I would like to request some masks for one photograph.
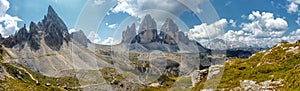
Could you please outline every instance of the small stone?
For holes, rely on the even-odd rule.
[[[44,85],[48,86],[51,86],[51,83],[47,83]]]

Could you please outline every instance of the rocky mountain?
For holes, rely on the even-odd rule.
[[[68,33],[66,25],[64,23],[55,12],[51,6],[49,6],[47,14],[42,21],[37,23],[31,22],[28,30],[25,25],[17,32],[7,38],[1,38],[2,44],[0,51],[0,90],[21,90],[25,89],[34,90],[39,90],[50,89],[54,90],[58,89],[63,90],[109,90],[107,91],[124,90],[135,91],[141,88],[144,88],[154,82],[161,82],[162,86],[169,86],[169,84],[175,81],[167,76],[181,76],[189,74],[191,70],[198,69],[200,64],[198,59],[199,53],[185,55],[194,55],[181,58],[181,54],[171,54],[168,56],[161,56],[161,53],[147,54],[148,53],[142,55],[138,52],[139,56],[129,55],[136,52],[130,52],[130,54],[117,50],[117,51],[110,48],[118,45],[107,46],[92,44],[87,38],[82,31],[74,32],[71,34]],[[155,49],[171,48],[167,50],[172,50],[171,46],[177,47],[177,45],[163,43],[158,37],[155,22],[150,16],[147,16],[143,23],[145,27],[140,27],[143,31],[136,35],[135,24],[127,28],[128,32],[124,32],[123,35],[135,35],[132,37],[124,38],[124,42],[128,42],[132,38],[137,41],[130,43],[145,49],[148,48],[158,47]],[[184,62],[180,60],[185,59],[192,61],[196,61],[192,67],[188,61]],[[208,62],[203,64],[209,64],[210,59],[204,56],[202,61]],[[146,74],[153,74],[157,75],[149,80],[146,76],[149,76]],[[161,45],[165,45],[162,48]]]
[[[13,35],[5,38],[0,37],[0,42],[2,46],[0,48],[0,90],[39,90],[43,91],[48,90],[78,90],[97,91],[101,90],[112,91],[153,91],[161,90],[163,91],[172,90],[184,91],[188,90],[197,91],[201,90],[204,85],[210,90],[210,85],[217,90],[279,90],[283,89],[292,90],[299,90],[299,75],[300,41],[293,43],[279,43],[275,46],[267,50],[255,53],[248,58],[226,58],[230,56],[222,54],[222,51],[210,50],[204,47],[199,43],[193,40],[189,40],[187,36],[181,31],[179,31],[178,27],[172,19],[167,19],[158,32],[155,20],[150,15],[146,15],[142,21],[138,31],[134,23],[122,33],[122,44],[108,46],[95,44],[91,43],[81,30],[80,31],[69,34],[66,26],[62,20],[55,12],[53,8],[49,6],[47,13],[42,21],[37,23],[31,22],[28,29],[25,25]],[[250,56],[249,52],[233,50],[243,50],[238,48],[229,51],[232,55]],[[222,46],[227,41],[215,40],[215,44]],[[215,83],[217,79],[221,80],[219,86]],[[120,51],[128,48],[130,51]],[[249,48],[245,50],[258,50]],[[210,43],[212,49],[214,44]],[[225,64],[222,63],[226,60]]]
[[[111,65],[102,59],[103,58],[96,57],[94,53],[90,51],[87,47],[92,42],[86,37],[82,31],[74,32],[71,34],[68,33],[68,30],[65,24],[60,17],[59,17],[51,6],[49,5],[47,13],[44,17],[41,22],[35,23],[31,21],[28,31],[25,24],[20,30],[15,33],[15,34],[3,39],[2,45],[5,45],[2,49],[6,51],[7,55],[5,58],[6,62],[15,62],[24,66],[32,71],[40,73],[44,75],[51,76],[55,76],[59,73],[64,70],[85,69],[97,69],[100,67],[105,67]]]
[[[48,12],[47,14],[42,21],[37,23],[31,22],[30,25],[29,32],[26,28],[26,25],[19,30],[16,34],[9,36],[9,38],[6,38],[3,43],[6,47],[10,48],[14,47],[18,47],[19,49],[23,49],[25,43],[29,43],[28,44],[31,49],[38,50],[40,47],[40,41],[43,40],[47,45],[49,47],[53,50],[57,50],[56,51],[60,50],[60,49],[64,42],[68,43],[71,39],[70,35],[66,26],[59,16],[56,13],[50,5],[48,8]]]
[[[147,52],[154,50],[158,50],[168,52],[180,52],[178,51],[187,52],[195,52],[193,53],[209,52],[209,50],[201,45],[201,44],[193,40],[189,40],[188,36],[187,36],[181,31],[179,31],[179,29],[175,22],[171,19],[167,18],[165,22],[161,28],[159,34],[158,32],[155,20],[149,14],[147,15],[146,15],[142,21],[138,31],[138,33],[136,33],[135,25],[134,23],[131,27],[127,26],[129,27],[123,32],[122,38],[123,36],[122,43],[126,44],[130,45],[128,46],[130,50],[138,51]]]

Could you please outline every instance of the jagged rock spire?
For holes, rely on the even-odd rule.
[[[48,7],[48,11],[47,16],[57,16],[57,14],[54,10],[50,4]]]
[[[175,32],[179,31],[178,27],[174,22],[172,19],[168,18],[167,18],[165,22],[161,28],[161,31],[166,32]]]
[[[136,26],[134,22],[131,26],[132,27],[127,26],[127,28],[124,32],[123,30],[122,37],[122,42],[125,43],[132,43],[130,42],[134,41],[134,37],[136,36]]]
[[[157,28],[155,20],[152,18],[150,14],[147,14],[142,21],[139,28],[139,33],[146,30],[156,30]]]

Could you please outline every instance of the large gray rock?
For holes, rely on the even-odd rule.
[[[155,20],[148,14],[147,14],[142,21],[139,28],[139,33],[146,30],[156,30],[157,28]]]
[[[140,26],[139,28],[139,32],[137,36],[136,35],[136,40],[138,43],[142,43],[142,44],[154,42],[158,41],[158,37],[156,23],[154,19],[148,14],[149,15],[146,15],[142,21]]]

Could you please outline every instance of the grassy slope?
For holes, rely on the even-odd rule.
[[[252,80],[258,82],[262,82],[268,80],[272,80],[283,79],[283,82],[284,86],[276,89],[287,90],[300,90],[300,48],[299,48],[294,51],[296,52],[288,52],[286,51],[290,49],[290,47],[294,47],[298,46],[300,47],[300,42],[292,44],[288,43],[280,43],[280,45],[278,45],[263,52],[260,52],[247,59],[230,59],[230,61],[226,62],[225,65],[225,69],[220,83],[218,88],[232,88],[236,87],[240,85],[240,81],[245,80]],[[192,89],[196,91],[202,88],[203,87],[203,83],[200,82],[197,87],[196,87]]]

